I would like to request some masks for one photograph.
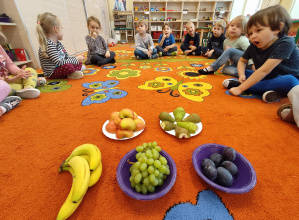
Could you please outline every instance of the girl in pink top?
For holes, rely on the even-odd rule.
[[[32,68],[27,68],[24,65],[21,69],[13,63],[6,53],[4,49],[0,45],[0,77],[6,82],[10,85],[11,89],[9,95],[16,95],[22,98],[36,98],[40,95],[40,91],[34,87],[40,86],[46,83],[46,79],[41,77],[39,79],[37,72]],[[6,39],[1,30],[0,29],[0,34],[4,40],[5,44]]]

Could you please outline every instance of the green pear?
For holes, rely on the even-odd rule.
[[[159,116],[160,120],[163,121],[168,121],[174,123],[175,121],[173,117],[167,112],[161,112]]]
[[[168,131],[173,130],[175,128],[175,124],[171,122],[167,121],[163,121],[160,125],[161,126],[163,130]]]
[[[195,123],[191,122],[177,122],[177,126],[187,129],[191,134],[194,134],[198,129],[198,127]]]
[[[190,133],[187,129],[177,126],[175,126],[175,133],[176,137],[181,139],[182,138],[190,138]]]
[[[180,107],[176,108],[173,112],[174,118],[175,116],[175,121],[178,122],[182,121],[182,119],[183,119],[185,115],[185,111],[184,108]]]
[[[182,120],[182,122],[190,122],[197,123],[201,122],[201,119],[199,115],[195,113],[193,113],[191,114]]]

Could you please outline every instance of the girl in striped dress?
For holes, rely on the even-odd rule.
[[[46,12],[38,15],[37,20],[37,24],[36,29],[38,37],[40,47],[38,53],[41,66],[45,76],[50,79],[66,78],[73,79],[79,79],[83,77],[83,73],[81,72],[82,64],[84,56],[80,55],[75,57],[69,56],[62,44],[61,45],[60,41],[63,37],[63,28],[59,20],[56,16],[51,13]]]

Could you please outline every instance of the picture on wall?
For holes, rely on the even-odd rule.
[[[126,0],[115,0],[115,1],[114,9],[112,10],[117,11],[126,11]]]

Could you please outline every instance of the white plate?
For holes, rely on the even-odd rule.
[[[130,138],[126,138],[120,139],[116,138],[116,134],[112,134],[107,132],[105,129],[106,125],[110,122],[109,121],[108,119],[103,125],[102,130],[105,136],[111,139],[118,140],[127,140],[135,137],[142,133],[144,130],[144,129],[140,131],[134,132],[134,135]],[[142,117],[138,116],[138,118],[142,119],[144,122],[145,123],[144,119]]]
[[[203,127],[201,122],[195,124],[198,126],[198,130],[193,134],[190,134],[190,137],[197,135],[201,132]],[[169,131],[164,131],[171,135],[175,136],[175,131],[174,129]],[[189,113],[185,113],[185,115],[183,119],[189,116],[190,115]],[[168,113],[174,118],[173,112]],[[160,126],[162,122],[160,119]],[[176,122],[173,123],[176,124]],[[162,127],[161,129],[163,130]]]

